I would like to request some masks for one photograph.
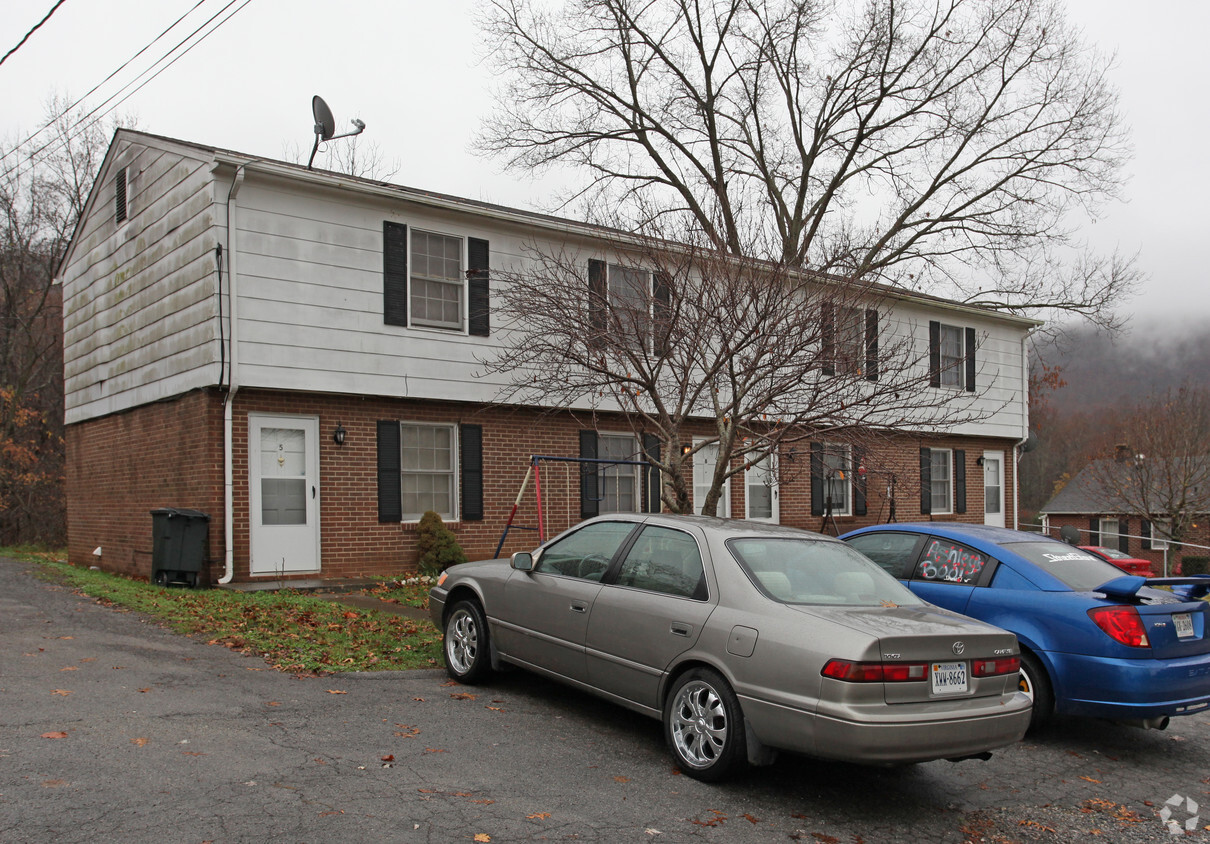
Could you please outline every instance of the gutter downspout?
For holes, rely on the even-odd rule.
[[[1028,346],[1028,342],[1033,333],[1043,327],[1039,325],[1031,328],[1024,333],[1021,341],[1022,353],[1021,364],[1022,386],[1024,396],[1023,411],[1022,437],[1013,447],[1014,466],[1013,503],[1013,522],[1012,529],[1021,529],[1019,508],[1020,470],[1019,465],[1022,454],[1021,448],[1028,440],[1030,435],[1029,424],[1029,403]]]
[[[234,522],[233,509],[234,491],[233,468],[233,403],[239,388],[238,371],[237,344],[237,250],[235,246],[235,213],[237,209],[236,199],[244,181],[246,162],[238,166],[227,200],[227,216],[226,247],[228,267],[229,371],[227,392],[224,401],[224,510],[225,572],[217,583],[224,586],[234,578]]]

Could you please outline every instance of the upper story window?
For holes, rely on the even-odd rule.
[[[667,277],[644,269],[591,259],[588,264],[589,299],[589,323],[594,333],[604,337],[606,331],[621,335],[610,339],[635,347],[641,347],[662,355],[667,349],[667,329],[665,318],[668,312],[669,286]]]
[[[384,323],[388,325],[433,328],[482,336],[490,335],[490,255],[488,241],[471,237],[465,238],[425,231],[388,221],[383,221]]]
[[[974,329],[944,324],[938,321],[929,321],[929,352],[930,384],[935,387],[945,387],[958,390],[975,391],[976,363],[976,334]]]
[[[465,281],[462,269],[462,239],[413,229],[411,237],[411,249],[410,300],[413,324],[461,330]]]
[[[874,309],[865,309],[826,302],[821,304],[822,334],[823,347],[821,367],[825,375],[841,375],[858,376],[873,381],[878,381],[878,312]]]

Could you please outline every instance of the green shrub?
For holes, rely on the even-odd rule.
[[[440,516],[435,511],[426,511],[418,524],[418,570],[421,575],[435,576],[448,567],[461,563],[467,562],[467,558],[457,541],[456,537],[444,524]]]
[[[1210,573],[1210,557],[1204,556],[1186,556],[1182,559],[1181,566],[1182,574],[1187,576],[1205,574]]]

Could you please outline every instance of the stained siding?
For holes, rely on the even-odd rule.
[[[214,198],[208,162],[182,153],[128,142],[114,150],[109,168],[101,176],[89,215],[82,224],[70,262],[63,269],[66,421],[70,423],[173,396],[217,381],[217,323]],[[127,166],[129,217],[122,225],[114,220],[112,172]]]

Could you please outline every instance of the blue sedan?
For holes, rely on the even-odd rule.
[[[1210,592],[1210,577],[1150,578],[1126,575],[1115,566],[1083,550],[1040,535],[981,525],[934,522],[874,526],[854,531],[841,537],[929,602],[1015,632],[1021,645],[1021,689],[1034,698],[1034,727],[1055,713],[1106,718],[1163,730],[1170,717],[1198,712],[1210,708],[1210,605],[1200,599]]]

